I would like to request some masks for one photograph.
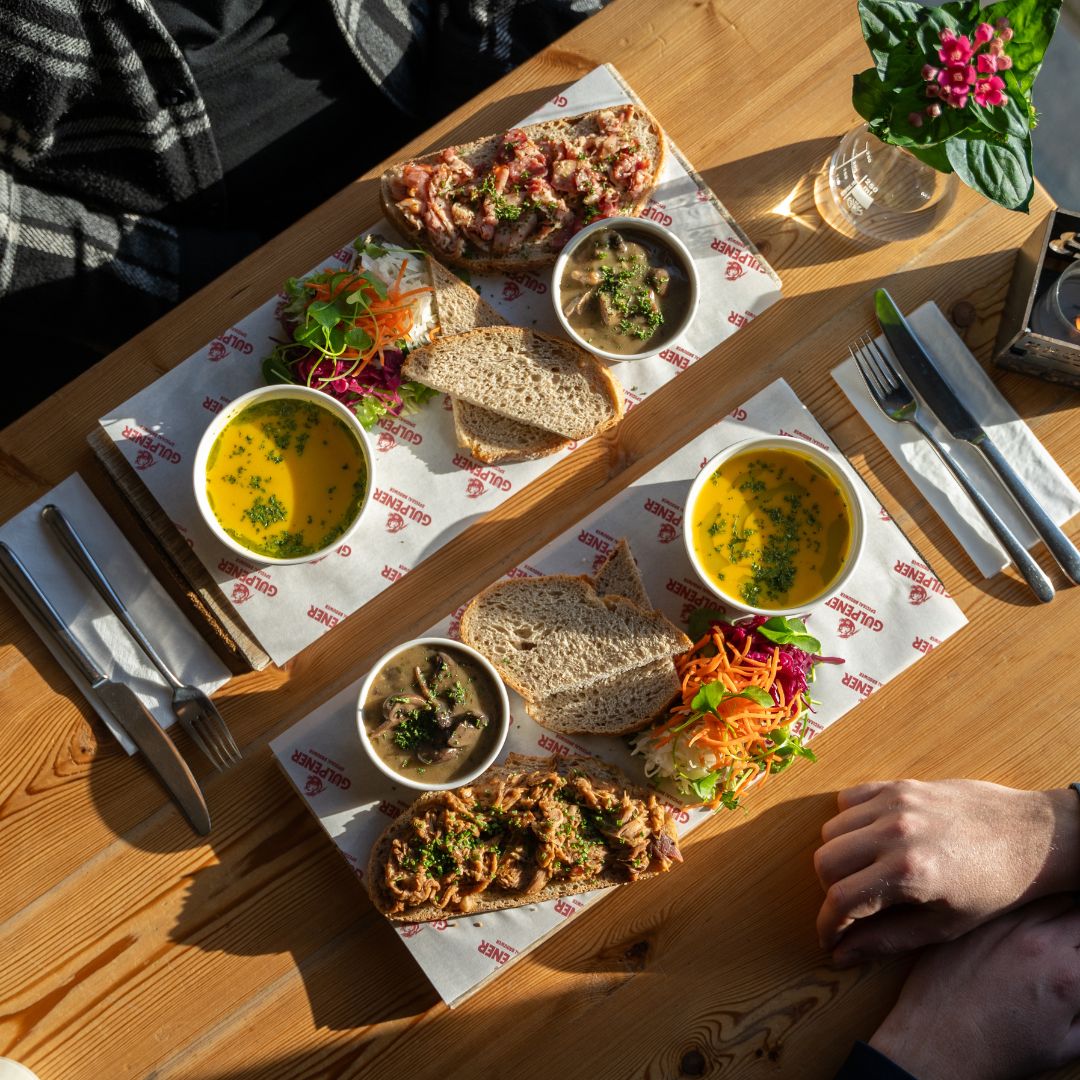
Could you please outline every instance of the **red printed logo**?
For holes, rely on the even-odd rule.
[[[838,634],[841,639],[848,639],[855,635],[859,629],[855,624],[852,619],[844,617],[840,620],[838,626]]]
[[[379,434],[377,442],[377,450],[384,453],[393,449],[396,444],[396,440],[392,434],[384,431]]]
[[[910,603],[914,606],[918,606],[924,603],[929,599],[929,595],[926,589],[920,585],[913,585],[910,590],[908,598]]]
[[[725,270],[725,278],[729,281],[734,281],[739,279],[745,272],[744,268],[737,262],[733,261],[729,261]]]
[[[660,543],[665,544],[673,542],[677,537],[677,531],[675,526],[669,522],[662,523],[658,532],[658,539]]]
[[[215,340],[210,345],[208,352],[208,359],[212,362],[218,362],[223,359],[228,353],[228,348],[222,340]]]
[[[471,477],[467,483],[466,496],[471,499],[475,499],[483,495],[486,489],[482,481],[475,477]]]
[[[247,585],[241,582],[238,582],[234,584],[231,594],[232,603],[239,605],[251,598],[251,592]]]
[[[509,302],[518,299],[521,295],[522,291],[520,286],[515,281],[506,281],[503,287],[502,293],[503,299]]]
[[[322,780],[318,777],[314,775],[309,775],[305,784],[305,791],[308,796],[316,796],[324,790],[324,785]]]
[[[400,932],[401,937],[408,939],[413,937],[420,933],[422,929],[421,924],[415,923],[411,924],[407,924],[401,927]]]
[[[879,516],[880,520],[884,522],[888,522],[892,520],[890,515],[884,507],[879,507]]]
[[[145,470],[154,464],[155,459],[151,453],[147,450],[140,450],[137,454],[135,461],[135,467],[140,470]]]
[[[672,216],[666,212],[666,208],[664,204],[649,200],[647,206],[639,212],[641,217],[650,219],[667,227],[671,227],[673,220]]]
[[[387,531],[393,533],[400,531],[406,527],[406,523],[404,518],[400,513],[392,512],[387,516],[386,527]]]

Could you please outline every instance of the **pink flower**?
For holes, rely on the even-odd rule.
[[[965,107],[967,103],[969,91],[969,87],[965,85],[961,87],[950,88],[944,92],[942,96],[945,103],[951,107],[961,109]]]
[[[977,81],[973,90],[976,104],[983,107],[992,107],[1004,104],[1007,99],[1003,92],[1004,88],[1004,81],[995,74],[986,78]]]
[[[982,74],[993,73],[997,71],[999,66],[999,57],[982,53],[977,58],[977,66],[978,72]]]
[[[1002,55],[997,58],[997,70],[1009,70],[1013,65],[1012,58],[1006,55]]]
[[[1005,44],[1000,37],[995,37],[990,43],[987,50],[990,55],[1000,55],[1004,53]]]
[[[978,25],[975,31],[974,37],[976,45],[980,46],[989,42],[994,36],[994,29],[989,23],[983,22]]]
[[[956,36],[955,32],[948,28],[946,28],[940,31],[939,38],[943,46],[944,45],[948,45],[956,40]]]
[[[941,62],[946,65],[962,65],[967,63],[972,57],[974,50],[971,42],[965,34],[942,46],[938,53]]]
[[[916,128],[920,128],[923,124],[923,117],[921,113],[917,112],[911,112],[908,117],[909,123]]]
[[[925,88],[925,95],[929,98],[936,98],[940,96],[941,92],[941,88],[934,82],[929,82]]]
[[[930,64],[926,64],[922,69],[921,76],[924,81],[930,81],[936,79],[939,73],[939,69]]]
[[[994,25],[996,29],[1001,30],[1009,29],[1011,26],[1010,20],[1006,17],[1001,17],[995,21]]]
[[[1014,33],[1012,29],[1007,27],[1000,32],[1000,39],[1006,43],[1012,40]]]
[[[976,77],[975,66],[970,64],[965,66],[950,67],[942,70],[936,79],[940,85],[948,89],[973,84]]]
[[[936,118],[940,116],[942,112],[941,104],[934,103],[926,107],[925,111],[928,116],[932,118]]]

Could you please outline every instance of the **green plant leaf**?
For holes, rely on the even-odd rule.
[[[262,370],[264,382],[268,384],[293,384],[294,380],[291,370],[282,358],[275,351],[265,358],[262,363]]]
[[[859,0],[858,7],[863,36],[874,59],[879,76],[884,78],[892,54],[902,49],[914,56],[915,30],[921,15],[927,10],[921,4],[900,0]]]
[[[939,117],[931,118],[925,115],[925,108],[931,101],[925,97],[924,84],[920,83],[917,88],[911,87],[904,89],[892,97],[892,110],[889,120],[890,143],[907,147],[923,147],[938,144],[954,137],[971,126],[972,122],[970,108],[960,109],[945,107]],[[924,122],[916,128],[908,118],[913,113],[921,115]]]
[[[328,329],[335,326],[340,320],[341,316],[334,301],[324,300],[326,301],[315,301],[308,306],[307,313],[309,318],[313,320],[319,325]]]
[[[1003,17],[1009,18],[1014,35],[1006,47],[1006,52],[1013,62],[1012,70],[1022,91],[1029,93],[1042,64],[1044,55],[1057,25],[1062,0],[1003,0],[980,11],[980,21],[994,22]]]
[[[354,327],[345,333],[345,344],[350,347],[357,349],[362,353],[371,348],[372,340],[369,334],[360,327]]]
[[[1022,139],[1028,133],[1030,125],[1030,116],[1025,98],[1012,69],[999,73],[1005,83],[1006,102],[1003,106],[990,107],[968,106],[975,118],[975,123],[1003,135],[1010,135]]]
[[[381,279],[374,274],[369,272],[363,272],[360,276],[364,281],[368,283],[382,301],[388,298],[388,287]]]
[[[813,655],[821,654],[821,642],[809,634],[803,621],[793,617],[778,616],[772,618],[757,628],[758,633],[778,645],[791,645]]]
[[[949,141],[946,145],[949,160],[954,170],[963,182],[1005,208],[1027,212],[1034,189],[1031,165],[1031,143],[1029,134],[1022,139],[989,133],[981,130],[968,135],[967,133]]]
[[[688,634],[693,641],[698,641],[707,634],[714,622],[726,621],[727,617],[726,612],[714,608],[702,607],[694,610],[690,615],[688,621]]]
[[[718,682],[703,684],[691,702],[691,708],[696,712],[702,713],[714,710],[724,698],[726,693],[722,683]]]
[[[948,159],[946,148],[947,143],[940,143],[925,147],[909,147],[908,152],[921,161],[942,173],[952,173],[953,169]]]
[[[857,113],[869,122],[884,121],[888,116],[891,109],[891,95],[877,73],[877,69],[872,67],[853,76],[852,103]]]

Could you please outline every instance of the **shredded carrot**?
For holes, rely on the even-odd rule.
[[[774,647],[765,661],[749,657],[752,642],[749,635],[741,647],[735,647],[725,640],[722,629],[715,627],[675,660],[681,695],[665,720],[652,729],[651,740],[656,747],[670,745],[675,739],[686,738],[685,746],[712,753],[716,759],[713,769],[724,771],[731,781],[719,786],[714,797],[699,804],[715,809],[725,792],[736,795],[759,776],[764,782],[777,760],[770,734],[794,721],[804,708],[800,694],[789,702],[777,678],[781,651]],[[725,697],[712,710],[695,710],[692,703],[704,686],[718,682],[728,693],[736,694],[753,687],[770,694],[771,703],[767,705],[747,697]]]

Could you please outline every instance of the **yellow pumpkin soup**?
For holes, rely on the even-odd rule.
[[[351,526],[361,509],[368,481],[366,461],[357,437],[340,418],[314,402],[293,398],[279,398],[254,403],[242,410],[225,425],[206,459],[206,493],[212,511],[225,532],[239,544],[257,554],[278,558],[300,558],[329,546]]]
[[[851,511],[833,476],[814,461],[796,450],[770,449],[739,452],[720,465],[702,487],[691,510],[693,543],[696,555],[719,592],[753,607],[774,610],[793,610],[821,595],[838,576],[851,550],[853,531]]]

